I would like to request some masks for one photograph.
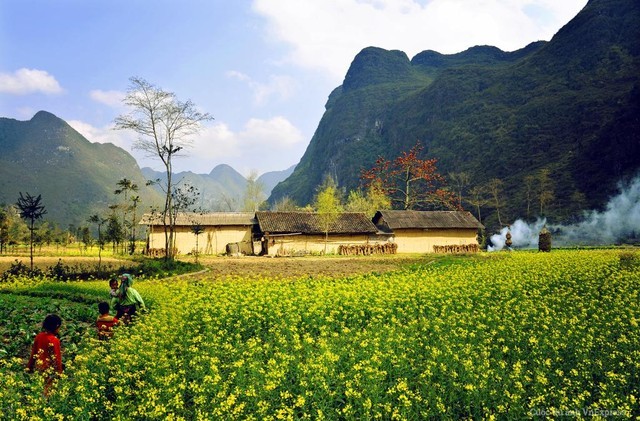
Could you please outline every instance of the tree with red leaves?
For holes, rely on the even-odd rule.
[[[383,157],[379,157],[371,169],[362,171],[360,178],[365,188],[372,186],[378,186],[390,197],[393,208],[407,210],[458,209],[454,194],[446,189],[446,183],[444,177],[437,172],[437,158],[423,160],[418,157],[423,149],[419,141],[407,152],[402,152],[398,157],[391,161]]]

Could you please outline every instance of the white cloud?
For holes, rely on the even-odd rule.
[[[22,68],[12,73],[0,73],[0,93],[6,93],[14,95],[24,95],[33,93],[56,94],[62,93],[63,90],[55,78],[47,72],[42,70]]]
[[[588,0],[433,0],[429,1],[391,0],[253,0],[253,10],[267,19],[269,31],[271,36],[290,45],[292,49],[288,61],[300,66],[319,69],[326,72],[338,82],[342,80],[354,56],[362,49],[369,46],[402,50],[411,57],[424,50],[430,49],[446,54],[456,53],[475,45],[492,45],[508,51],[521,48],[534,41],[550,38],[563,25],[576,15]]]
[[[295,91],[295,81],[292,77],[281,75],[270,75],[267,83],[260,83],[256,81],[249,76],[241,72],[232,70],[232,71],[227,72],[227,77],[239,80],[249,86],[253,93],[254,104],[261,106],[267,104],[272,97],[278,99],[285,100],[291,97]]]
[[[135,134],[131,132],[119,130],[114,130],[112,125],[101,127],[96,127],[88,123],[78,120],[68,120],[67,123],[91,142],[98,143],[112,143],[128,152],[133,154],[132,145],[135,138]]]
[[[177,156],[173,164],[174,172],[189,171],[200,174],[208,173],[218,164],[227,164],[246,176],[253,170],[261,174],[268,171],[283,170],[297,163],[306,146],[303,134],[284,117],[275,117],[267,120],[254,118],[250,119],[240,131],[234,131],[226,124],[221,122],[205,127],[193,141],[192,148],[185,150],[185,156]],[[90,141],[101,143],[112,143],[133,155],[136,159],[140,167],[150,167],[156,170],[164,170],[160,161],[132,148],[136,135],[129,131],[113,130],[113,126],[97,127],[79,120],[71,120],[67,123]]]
[[[91,99],[99,103],[115,108],[122,108],[123,104],[122,102],[126,95],[124,92],[111,90],[111,91],[96,90],[92,90],[89,95]]]
[[[196,173],[208,173],[218,164],[228,164],[244,175],[255,169],[258,173],[277,170],[283,170],[297,163],[306,146],[303,134],[284,117],[275,117],[267,120],[254,118],[250,119],[240,131],[233,131],[227,124],[220,122],[208,127],[195,140],[188,160],[177,160],[174,164],[177,171],[192,171]]]

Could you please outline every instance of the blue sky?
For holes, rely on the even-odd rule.
[[[340,85],[354,56],[366,46],[403,50],[410,58],[427,48],[450,55],[476,45],[494,45],[508,52],[537,40],[548,40],[587,4],[584,0],[179,0],[0,0],[0,116],[28,121],[38,110],[50,111],[69,123],[92,142],[111,142],[130,152],[142,165],[160,169],[162,165],[130,147],[135,134],[112,130],[114,117],[127,111],[121,103],[132,76],[141,77],[184,100],[191,99],[199,108],[215,117],[195,139],[189,156],[176,159],[174,169],[208,174],[217,164],[229,164],[244,175],[285,169],[299,162],[319,122],[329,93]]]

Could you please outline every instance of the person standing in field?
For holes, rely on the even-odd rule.
[[[119,320],[115,317],[109,314],[110,308],[109,303],[105,302],[100,302],[98,305],[100,315],[98,317],[96,321],[96,325],[98,333],[98,338],[101,340],[106,340],[110,339],[113,335],[113,328],[118,324]]]
[[[118,289],[117,296],[112,299],[112,303],[119,305],[116,315],[116,317],[125,323],[129,322],[139,309],[146,309],[144,301],[138,291],[132,287],[133,279],[131,275],[127,273],[120,275],[120,285]]]
[[[61,352],[61,344],[58,335],[62,322],[61,318],[55,314],[49,314],[44,320],[42,324],[42,331],[35,336],[26,370],[30,372],[37,370],[45,375],[44,395],[47,396],[56,377],[63,372],[63,366]]]

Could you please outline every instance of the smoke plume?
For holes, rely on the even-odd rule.
[[[637,241],[640,234],[640,177],[636,177],[632,182],[627,185],[619,184],[619,193],[610,199],[604,211],[600,212],[594,210],[585,212],[581,222],[569,225],[559,225],[547,224],[546,219],[540,219],[530,225],[519,219],[509,227],[505,227],[497,234],[492,235],[490,239],[493,246],[489,246],[489,251],[501,250],[505,247],[507,231],[512,233],[512,248],[537,248],[539,232],[546,225],[552,234],[552,242],[554,246],[587,246],[619,244],[630,241]]]

